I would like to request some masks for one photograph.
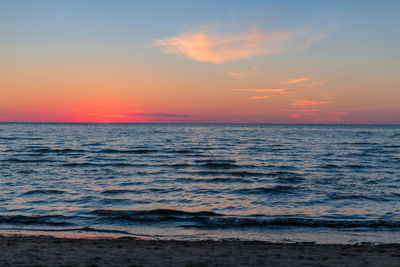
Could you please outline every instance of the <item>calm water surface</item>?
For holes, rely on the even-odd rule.
[[[400,242],[400,125],[274,125],[196,124],[54,124],[0,123],[0,229],[4,232],[29,232],[128,235],[152,238],[195,239],[229,239],[233,238],[279,242],[307,241],[340,243],[369,242]]]

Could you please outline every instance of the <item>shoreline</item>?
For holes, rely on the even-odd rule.
[[[1,233],[0,238],[0,266],[57,266],[61,265],[78,266],[215,266],[299,266],[307,265],[312,266],[320,265],[329,266],[400,266],[400,243],[394,244],[381,244],[377,245],[365,244],[346,245],[342,244],[288,243],[273,243],[261,241],[193,241],[167,240],[147,240],[129,237],[112,238],[104,237],[71,238],[40,235],[25,235],[7,234]]]

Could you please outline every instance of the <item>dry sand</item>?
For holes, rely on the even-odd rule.
[[[132,238],[106,239],[93,239],[89,238],[83,239],[59,238],[43,236],[0,236],[0,266],[400,266],[400,244],[380,245],[373,246],[369,245],[326,245],[304,244],[279,244],[263,242],[224,241],[170,241],[140,240]]]

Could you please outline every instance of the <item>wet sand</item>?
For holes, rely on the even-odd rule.
[[[294,244],[282,244],[262,242],[226,241],[170,241],[142,240],[131,238],[106,239],[102,238],[87,238],[83,239],[67,238],[59,238],[44,236],[17,236],[0,236],[0,266],[400,266],[400,244],[370,245],[322,245],[298,243]]]

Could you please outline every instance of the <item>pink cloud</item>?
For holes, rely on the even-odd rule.
[[[283,89],[279,88],[280,89],[233,89],[230,91],[237,91],[254,92],[272,92],[282,94],[287,93],[286,90],[287,89]]]
[[[297,112],[318,112],[323,110],[321,109],[306,109],[296,110],[286,109],[282,109],[282,111]]]
[[[256,66],[252,66],[250,70],[247,72],[233,72],[229,71],[225,72],[225,75],[237,78],[246,78],[250,76],[258,74],[258,72],[259,68]]]
[[[315,81],[314,78],[308,78],[304,77],[302,78],[290,79],[284,82],[278,83],[281,85],[286,85],[285,88],[261,89],[232,89],[231,91],[259,92],[263,92],[265,94],[252,96],[247,99],[253,100],[268,98],[285,94],[289,94],[294,92],[298,92],[305,91],[314,87],[318,85],[321,85],[325,83],[319,81]],[[297,106],[302,106],[319,105],[329,103],[332,101],[322,101],[302,100],[298,100],[290,105]],[[247,77],[246,75],[242,77]]]
[[[254,100],[268,98],[275,96],[277,95],[271,94],[269,95],[260,95],[254,96],[247,98],[250,100]]]
[[[332,101],[321,101],[305,100],[298,100],[294,102],[290,105],[295,106],[305,106],[318,105],[332,103]]]
[[[309,81],[311,82],[302,83],[297,85],[298,87],[305,88],[310,88],[310,89],[315,87],[318,86],[324,85],[325,83],[321,81]]]
[[[245,78],[249,76],[249,73],[233,72],[225,72],[225,74],[232,77],[241,78]]]
[[[301,78],[289,79],[289,80],[282,82],[279,84],[284,85],[295,86],[299,88],[309,88],[309,89],[313,88],[317,86],[324,85],[325,83],[321,81],[316,80],[313,78],[303,77]]]
[[[309,81],[312,79],[310,78],[303,77],[303,78],[290,79],[286,81],[281,83],[282,84],[295,84],[300,83],[305,81]]]
[[[269,98],[274,96],[278,96],[283,94],[287,94],[288,93],[286,89],[232,89],[232,91],[237,91],[252,92],[265,93],[261,95],[252,96],[247,99],[252,100],[253,100]]]
[[[162,52],[168,54],[178,54],[190,59],[202,62],[209,62],[217,64],[234,61],[239,59],[251,57],[259,55],[266,55],[279,54],[292,51],[298,49],[305,49],[312,40],[316,40],[313,33],[309,30],[295,30],[293,31],[287,30],[266,32],[265,30],[254,29],[246,32],[234,33],[218,33],[205,30],[199,32],[187,33],[160,39],[155,39],[152,46],[160,47]]]

